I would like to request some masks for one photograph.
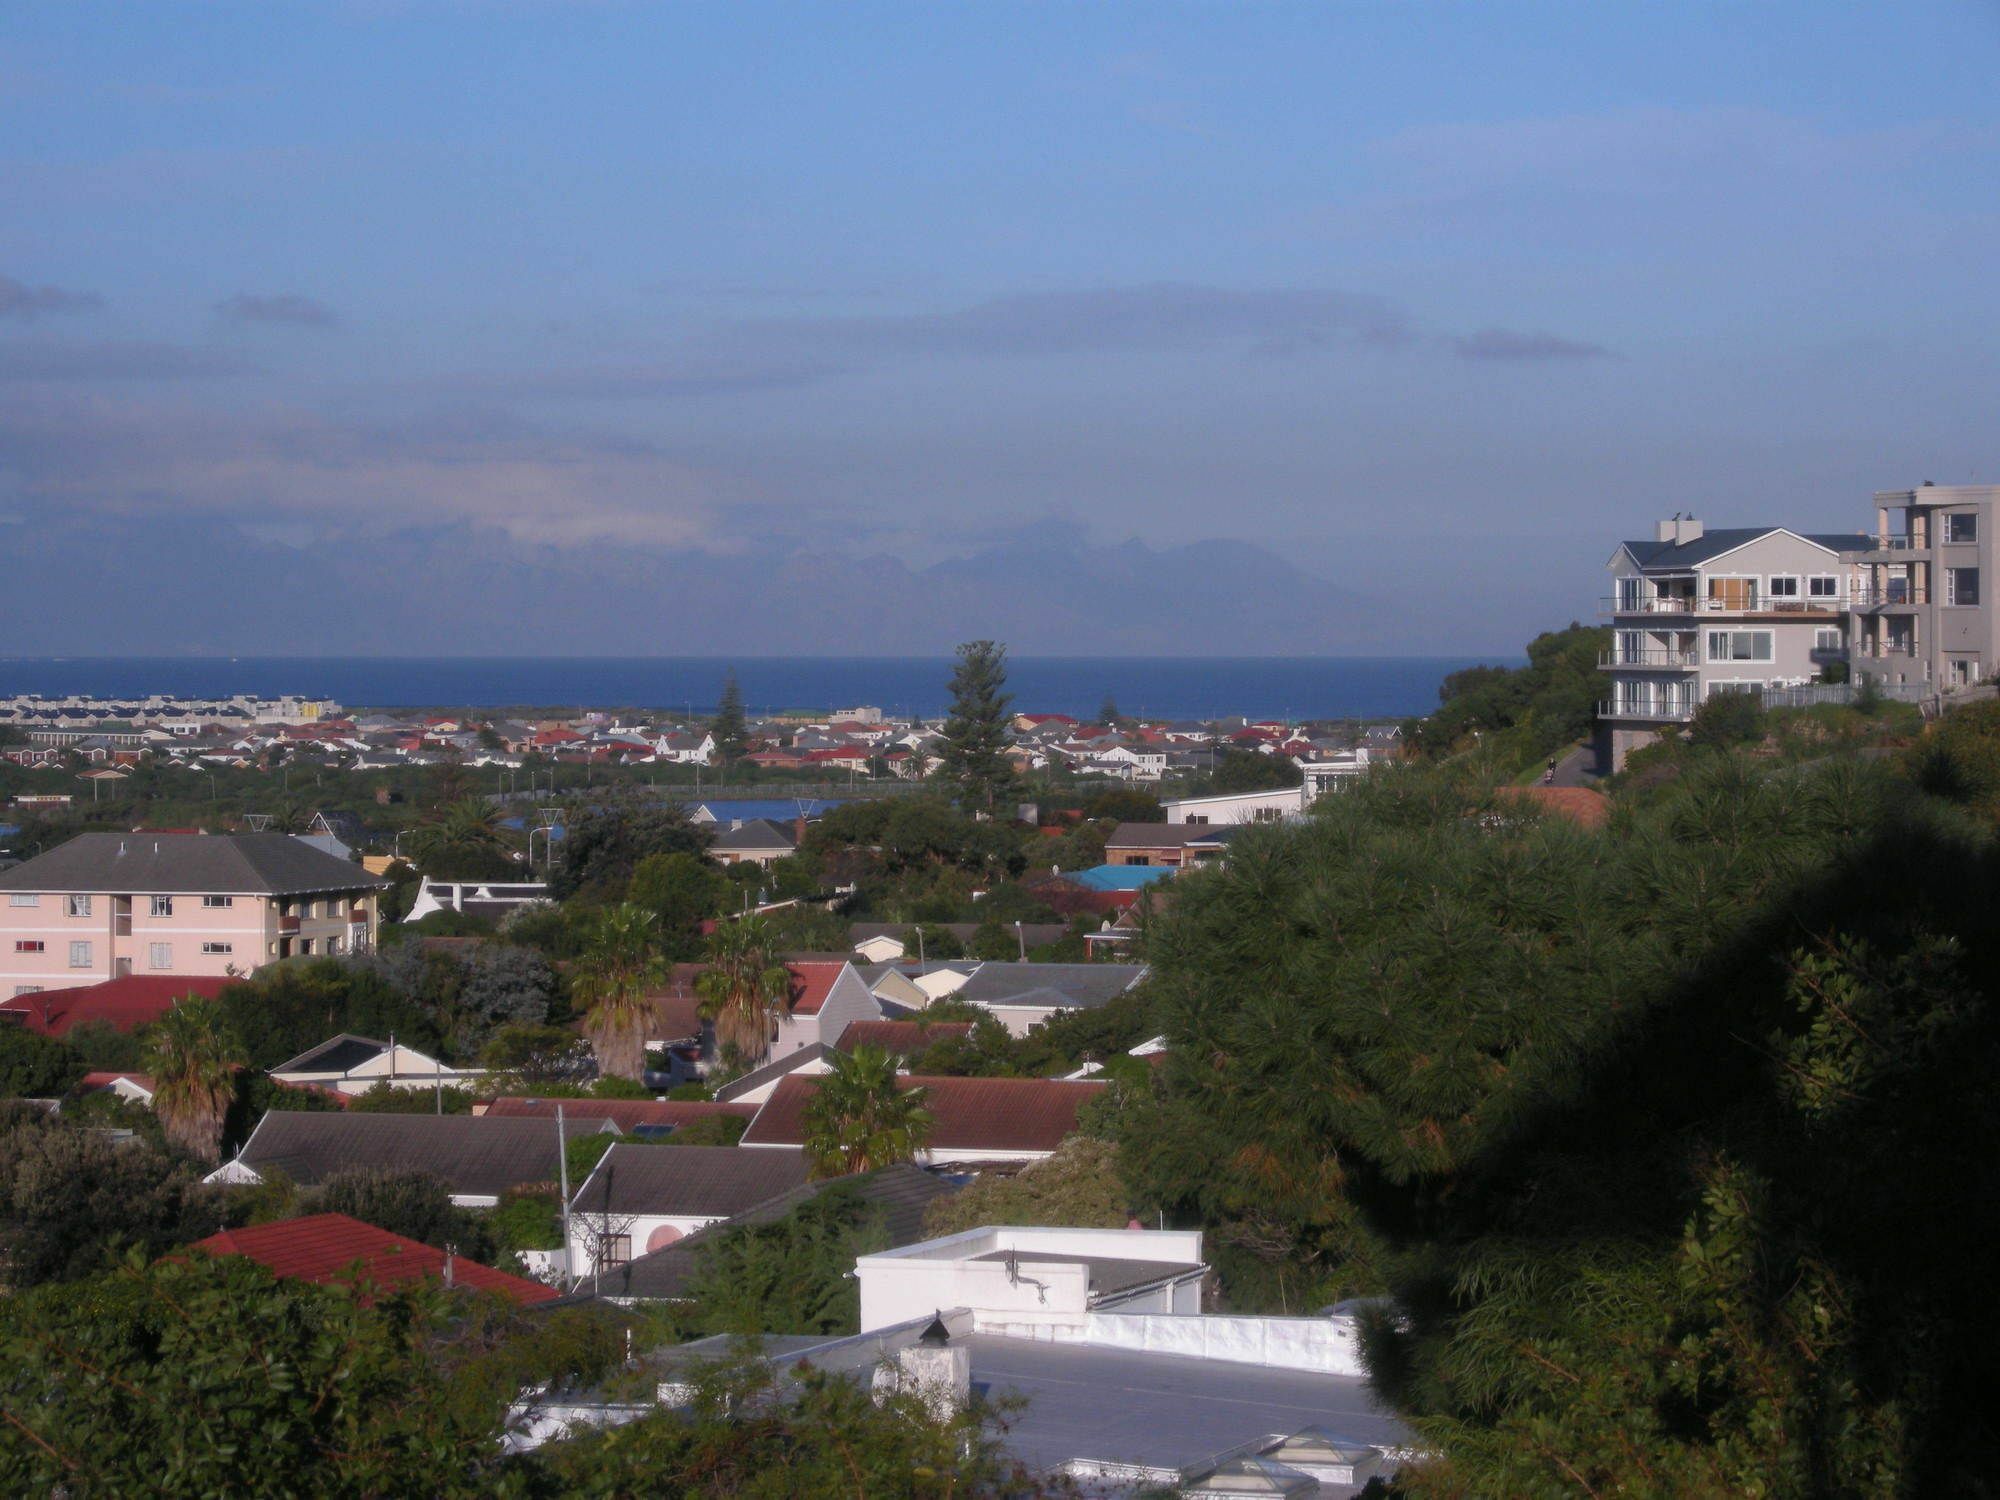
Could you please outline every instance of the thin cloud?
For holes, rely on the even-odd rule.
[[[1519,331],[1500,328],[1487,328],[1451,341],[1459,357],[1470,360],[1495,361],[1552,361],[1583,360],[1615,357],[1612,351],[1602,345],[1574,340],[1547,333]]]
[[[0,273],[0,317],[28,320],[43,314],[90,310],[102,306],[102,299],[92,293],[72,291],[50,285],[33,286]]]
[[[225,350],[141,341],[120,341],[76,344],[0,343],[0,382],[155,381],[213,378],[243,373],[251,367],[237,355]]]
[[[839,366],[821,362],[779,362],[766,364],[742,363],[635,364],[554,370],[499,376],[476,375],[462,377],[450,384],[454,390],[504,397],[589,400],[593,399],[692,398],[798,388],[818,383],[842,372]]]
[[[298,294],[263,295],[240,293],[215,305],[215,314],[227,321],[246,324],[270,324],[306,327],[332,327],[339,320],[326,305],[313,298]]]
[[[751,333],[852,353],[911,352],[993,357],[1044,357],[1114,353],[1190,351],[1229,346],[1319,348],[1348,343],[1398,344],[1413,336],[1408,317],[1397,305],[1377,296],[1319,288],[1233,289],[1202,285],[1164,283],[1147,285],[1005,295],[957,310],[892,316],[772,320],[743,326]]]

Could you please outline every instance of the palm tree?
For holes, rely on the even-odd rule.
[[[792,975],[776,957],[769,926],[761,917],[747,917],[720,925],[709,942],[706,955],[707,969],[694,980],[703,1018],[711,1021],[724,1059],[733,1064],[754,1064],[762,1059],[770,1047],[777,1019],[789,1013]]]
[[[651,993],[664,983],[666,968],[656,942],[657,916],[628,902],[608,909],[599,916],[571,973],[571,994],[587,1007],[583,1023],[602,1075],[638,1078],[643,1070],[647,1032],[654,1013]]]
[[[235,1091],[235,1075],[240,1064],[231,1056],[234,1049],[219,1002],[190,995],[180,1000],[153,1027],[146,1062],[155,1084],[153,1107],[169,1142],[201,1160],[212,1163],[218,1159],[222,1126]]]
[[[932,1117],[924,1105],[926,1090],[921,1087],[898,1088],[895,1058],[887,1049],[863,1045],[848,1053],[834,1053],[829,1073],[821,1079],[803,1114],[804,1144],[815,1177],[823,1178],[865,1172],[913,1159],[928,1140]]]
[[[466,798],[439,808],[410,835],[410,849],[417,862],[434,876],[461,875],[471,878],[491,878],[495,868],[506,864],[506,845],[499,819],[499,809],[478,798]]]

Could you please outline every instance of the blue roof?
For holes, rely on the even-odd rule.
[[[1097,891],[1123,891],[1138,890],[1176,873],[1175,868],[1163,866],[1102,865],[1083,870],[1066,872],[1063,878]]]
[[[733,821],[744,822],[759,818],[788,823],[800,816],[815,817],[841,804],[841,799],[790,799],[705,799],[689,807],[704,806],[717,821],[725,825]]]

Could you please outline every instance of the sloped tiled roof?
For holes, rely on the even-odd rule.
[[[841,1052],[852,1052],[863,1045],[880,1048],[900,1057],[912,1057],[939,1040],[964,1037],[971,1032],[974,1023],[967,1021],[940,1021],[927,1024],[910,1020],[864,1021],[851,1022],[841,1033],[835,1045]]]
[[[829,1050],[826,1044],[815,1042],[764,1064],[714,1090],[716,1100],[724,1102],[732,1101],[776,1079],[783,1077],[810,1063],[827,1058]]]
[[[1078,1109],[1107,1086],[1101,1083],[1042,1079],[971,1078],[903,1075],[897,1079],[898,1089],[923,1088],[932,1123],[927,1145],[934,1150],[1052,1152],[1064,1137],[1076,1131]],[[781,1082],[743,1135],[743,1146],[796,1146],[804,1144],[803,1112],[822,1081],[822,1076],[792,1076]]]
[[[158,1019],[180,999],[193,995],[213,999],[243,980],[225,976],[127,975],[94,985],[15,996],[0,1002],[0,1015],[20,1015],[26,1028],[60,1038],[76,1025],[96,1021],[125,1033]]]
[[[348,1033],[341,1033],[270,1070],[274,1074],[302,1072],[344,1074],[373,1060],[389,1049],[389,1042]]]
[[[868,1174],[806,1182],[730,1218],[703,1228],[671,1245],[601,1273],[601,1295],[614,1298],[675,1299],[685,1296],[703,1248],[735,1228],[774,1222],[834,1188],[852,1189],[873,1212],[890,1250],[922,1240],[924,1214],[931,1202],[959,1191],[959,1184],[907,1164],[897,1164]]]
[[[1747,527],[1705,530],[1700,537],[1681,543],[1652,540],[1627,540],[1621,544],[1643,568],[1675,568],[1696,566],[1763,537],[1788,529],[1779,527]],[[1860,534],[1793,534],[1836,552],[1861,551],[1870,544],[1870,538]]]
[[[415,1115],[376,1113],[325,1113],[273,1110],[266,1113],[236,1159],[241,1165],[260,1172],[278,1170],[299,1186],[314,1186],[341,1171],[364,1169],[429,1172],[443,1179],[454,1195],[496,1197],[521,1183],[555,1181],[559,1175],[556,1126],[547,1119],[456,1115]],[[564,1120],[564,1139],[617,1128],[609,1120]]]
[[[566,1118],[610,1120],[628,1134],[643,1126],[677,1127],[717,1115],[731,1115],[747,1119],[755,1116],[756,1106],[712,1101],[566,1098],[562,1099],[515,1096],[495,1098],[485,1116],[553,1119],[560,1105]]]
[[[0,874],[0,889],[19,891],[285,895],[386,887],[390,882],[291,836],[275,833],[236,835],[178,835],[86,833]]]
[[[790,851],[796,847],[796,841],[791,831],[769,820],[760,818],[749,820],[737,827],[718,834],[711,847],[719,852],[743,852],[779,849]]]
[[[810,1168],[802,1151],[746,1151],[738,1147],[621,1143],[613,1146],[574,1195],[573,1208],[595,1213],[721,1218],[739,1213],[805,1182]]]
[[[224,1231],[195,1243],[194,1248],[217,1256],[242,1255],[263,1265],[280,1277],[320,1283],[363,1281],[383,1290],[420,1280],[443,1280],[446,1257],[444,1251],[341,1214],[325,1213]],[[557,1289],[458,1257],[452,1264],[452,1284],[497,1293],[525,1306],[550,1301],[559,1296]]]
[[[1091,963],[1071,964],[985,962],[954,994],[954,998],[976,1004],[1041,1004],[1040,992],[1052,992],[1062,1005],[1077,1008],[1100,1006],[1132,987],[1147,972],[1144,964]]]

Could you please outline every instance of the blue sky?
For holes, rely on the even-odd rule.
[[[1087,544],[1251,541],[1351,594],[1431,645],[1496,650],[1591,607],[1612,540],[1678,509],[1722,523],[1863,524],[1872,488],[2000,477],[1992,436],[2000,127],[1992,82],[2000,13],[1993,5],[646,5],[613,3],[61,4],[0,10],[0,515],[21,528],[203,527],[289,547],[448,546],[467,528],[546,558],[602,546],[727,557],[812,551],[929,565],[1055,525]]]

